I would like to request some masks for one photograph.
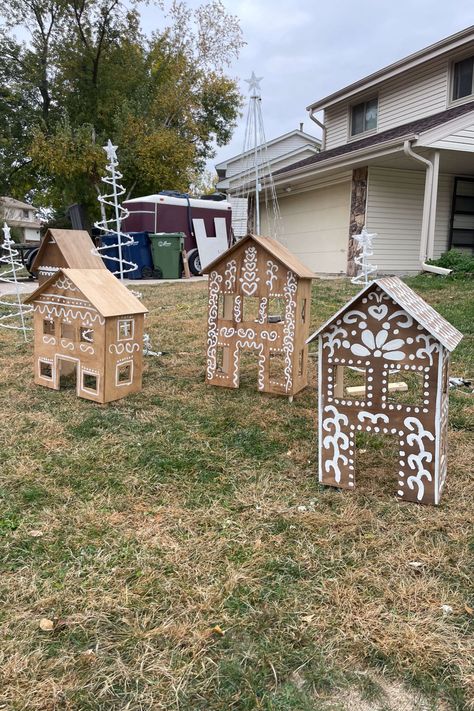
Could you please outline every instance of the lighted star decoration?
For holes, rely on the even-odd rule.
[[[249,92],[255,93],[260,92],[261,89],[260,84],[261,80],[262,82],[263,77],[258,77],[256,76],[254,71],[252,71],[252,75],[249,79],[245,79],[245,82],[249,84]]]
[[[109,138],[107,145],[103,147],[107,155],[108,160],[112,163],[117,161],[117,157],[116,152],[117,148],[118,147],[113,145],[110,139]]]

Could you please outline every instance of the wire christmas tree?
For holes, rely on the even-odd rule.
[[[30,328],[26,326],[25,319],[25,315],[32,311],[33,307],[24,305],[21,300],[18,279],[18,273],[25,269],[22,264],[18,259],[20,253],[15,249],[8,225],[5,222],[3,228],[4,237],[0,259],[0,267],[7,264],[6,269],[0,270],[0,282],[8,284],[13,286],[11,292],[15,298],[14,300],[5,300],[6,295],[0,294],[0,327],[9,329],[22,331],[24,339],[27,342],[27,332]]]
[[[121,231],[121,222],[129,216],[128,210],[119,204],[119,197],[126,193],[125,189],[119,182],[123,176],[118,169],[118,161],[116,153],[117,146],[113,145],[110,139],[104,149],[108,157],[107,175],[101,179],[107,185],[111,187],[111,193],[103,195],[99,195],[98,200],[104,208],[104,216],[106,206],[113,207],[113,215],[111,219],[105,218],[95,223],[95,227],[99,229],[106,235],[112,234],[116,236],[117,242],[96,248],[93,251],[101,256],[104,260],[108,260],[116,263],[117,269],[112,272],[123,280],[125,273],[137,270],[137,265],[123,257],[123,248],[133,243],[133,237]],[[106,253],[113,250],[118,250],[118,257]]]
[[[359,248],[359,254],[353,259],[359,268],[359,273],[351,279],[351,283],[367,285],[369,282],[369,275],[377,271],[377,266],[369,263],[368,258],[373,256],[373,239],[378,235],[375,233],[369,234],[364,226],[360,234],[353,237],[357,241]]]

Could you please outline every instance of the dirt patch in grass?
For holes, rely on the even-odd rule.
[[[54,392],[33,385],[31,345],[18,344],[14,334],[1,334],[0,406],[1,410],[0,543],[2,573],[0,577],[0,707],[14,711],[154,709],[268,711],[474,709],[473,624],[473,396],[461,391],[451,393],[449,474],[442,504],[438,509],[398,503],[394,496],[395,480],[378,439],[366,438],[357,489],[350,493],[320,487],[316,481],[316,358],[311,356],[311,385],[290,404],[284,398],[261,396],[250,380],[237,391],[204,386],[207,288],[204,284],[143,288],[153,349],[166,351],[165,357],[146,359],[143,392],[105,407],[76,398],[72,391]],[[472,284],[420,278],[410,283],[466,334],[453,360],[453,373],[472,378],[474,361]],[[348,282],[318,281],[313,290],[312,325],[314,329],[356,292]],[[41,630],[41,619],[52,621],[52,631]]]

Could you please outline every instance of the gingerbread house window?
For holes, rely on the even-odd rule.
[[[285,312],[285,307],[284,298],[275,296],[270,296],[268,300],[267,309],[267,323],[277,323],[283,321]]]
[[[425,389],[425,374],[414,369],[406,369],[397,367],[389,370],[387,374],[383,392],[388,403],[398,403],[403,405],[424,406],[425,392],[427,399],[429,391]]]
[[[44,361],[40,361],[39,363],[39,367],[40,377],[48,379],[52,379],[53,375],[52,370],[52,364],[49,362]]]
[[[133,319],[120,319],[118,322],[118,340],[120,341],[133,339],[134,333],[134,323]]]
[[[43,320],[43,334],[46,335],[55,335],[55,323],[53,319],[49,318]]]
[[[242,322],[254,321],[255,322],[259,320],[260,301],[261,300],[257,297],[246,296],[242,298]]]
[[[132,383],[132,379],[133,365],[132,360],[125,363],[117,364],[116,369],[116,385],[128,385]]]
[[[82,378],[82,386],[83,390],[89,391],[97,394],[98,386],[98,379],[96,374],[87,371],[83,371]]]
[[[61,338],[66,340],[75,341],[75,329],[74,324],[62,321],[61,324]]]
[[[285,355],[282,353],[270,353],[269,366],[269,377],[272,382],[277,383],[284,383],[285,377],[285,370],[286,364]]]

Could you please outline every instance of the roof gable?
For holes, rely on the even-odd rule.
[[[83,230],[56,229],[52,228],[47,231],[42,241],[38,252],[33,262],[32,268],[34,272],[41,266],[44,255],[51,243],[55,243],[60,251],[66,262],[67,268],[98,269],[106,269],[104,262],[100,256],[92,253],[94,245],[88,232]]]
[[[450,352],[454,350],[463,337],[461,333],[447,321],[400,279],[396,277],[383,277],[372,282],[347,303],[306,340],[308,344],[323,332],[365,294],[378,286],[402,308],[419,324],[438,340]]]
[[[306,140],[306,144],[301,145],[313,145],[316,149],[321,146],[321,139],[298,129],[294,129],[294,130],[258,145],[257,150],[273,146],[293,136],[297,136]],[[255,149],[253,148],[233,156],[215,165],[216,169],[226,169],[230,163],[240,160],[246,156],[251,155]]]
[[[315,278],[315,274],[304,265],[282,244],[273,238],[249,234],[240,240],[205,267],[201,272],[208,273],[218,264],[227,260],[230,255],[242,246],[245,242],[250,241],[254,242],[289,269],[296,273],[301,278],[306,278],[311,279]]]
[[[110,317],[145,313],[149,312],[141,303],[127,288],[122,282],[106,269],[64,269],[60,269],[47,280],[25,299],[25,303],[33,303],[42,293],[59,279],[66,277],[80,290],[83,295],[97,310],[104,318]]]

